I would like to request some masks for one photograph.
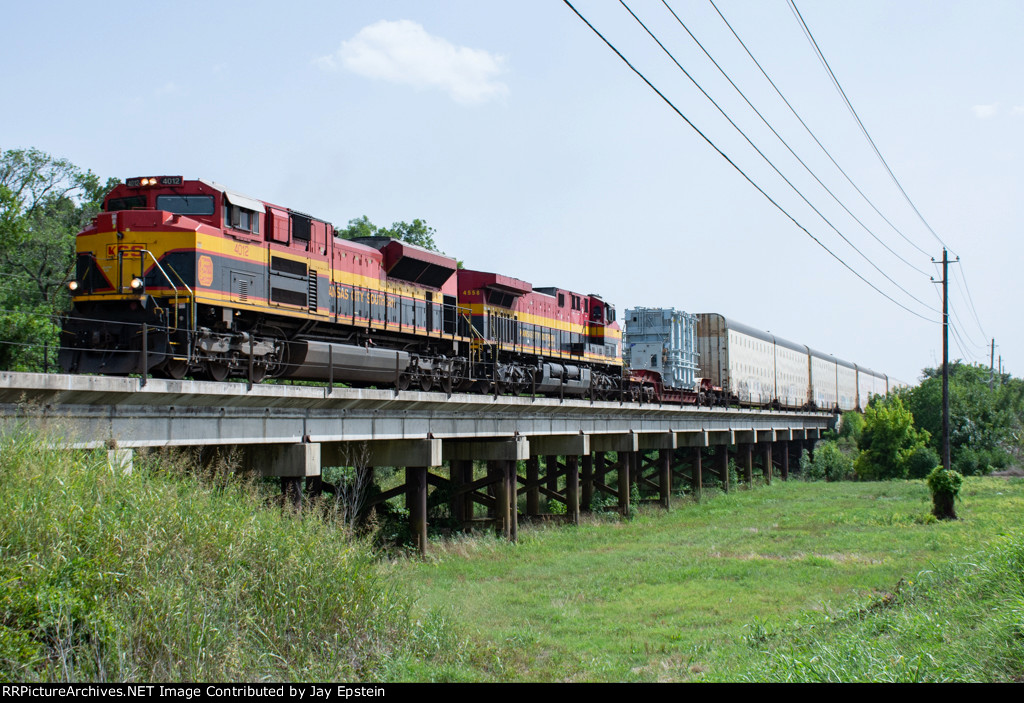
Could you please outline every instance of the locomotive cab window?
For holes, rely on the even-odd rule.
[[[237,230],[259,234],[259,213],[248,209],[225,202],[223,207],[224,221],[224,226]]]
[[[146,196],[142,195],[110,199],[106,207],[106,212],[114,212],[123,210],[144,209],[147,207]]]
[[[212,196],[206,195],[158,195],[156,199],[156,209],[183,215],[214,215],[214,201]]]

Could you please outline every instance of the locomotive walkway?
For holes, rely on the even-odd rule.
[[[831,413],[685,407],[571,399],[516,397],[268,384],[224,383],[114,377],[0,372],[0,429],[18,423],[29,424],[73,448],[107,447],[112,462],[130,470],[133,450],[151,447],[241,447],[245,465],[268,476],[278,476],[294,500],[301,500],[303,483],[308,491],[334,490],[319,480],[322,466],[353,466],[365,486],[373,482],[373,466],[405,467],[405,484],[367,499],[361,510],[404,494],[419,547],[425,550],[429,486],[440,488],[451,518],[465,526],[487,521],[515,540],[520,510],[518,496],[525,495],[525,516],[539,516],[540,496],[564,504],[566,519],[573,521],[601,493],[617,498],[620,510],[627,511],[633,486],[667,506],[674,482],[687,481],[698,492],[702,484],[702,465],[707,461],[728,490],[730,450],[748,482],[756,466],[770,482],[775,469],[788,476],[790,452],[807,448],[832,421]],[[517,470],[517,461],[525,462],[525,479]]]

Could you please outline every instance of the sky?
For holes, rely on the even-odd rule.
[[[933,265],[946,245],[961,262],[951,266],[951,357],[988,364],[991,338],[1008,372],[1021,376],[1024,344],[1021,217],[1024,188],[1024,57],[1019,40],[1024,2],[914,0],[796,1],[796,6],[905,197],[868,143],[785,0],[715,0],[718,8],[794,109],[849,177],[845,178],[777,95],[708,0],[627,0],[628,5],[721,109],[716,108],[617,1],[581,0],[572,3],[695,127],[691,127],[561,1],[409,1],[93,3],[43,1],[7,6],[0,61],[6,70],[0,129],[0,149],[36,147],[106,177],[169,175],[212,179],[234,190],[331,221],[339,227],[362,215],[381,225],[421,218],[434,228],[439,247],[474,268],[602,296],[621,310],[640,305],[717,313],[911,383],[942,360],[940,268]],[[681,26],[687,27],[793,151],[777,139]],[[831,197],[792,153],[833,192]]]

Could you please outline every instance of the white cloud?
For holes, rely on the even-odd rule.
[[[444,39],[430,35],[417,23],[408,20],[390,21],[381,20],[360,30],[352,39],[343,42],[335,53],[316,60],[317,64],[328,69],[342,68],[365,77],[414,86],[418,89],[440,89],[457,102],[464,104],[475,104],[506,96],[508,87],[495,79],[504,71],[504,58],[482,50],[456,46]]]
[[[981,119],[986,119],[995,116],[998,108],[998,103],[988,105],[976,105],[971,108],[976,116]]]
[[[1024,115],[1024,105],[1012,106],[1012,115]]]
[[[183,93],[182,88],[172,81],[167,81],[161,86],[155,89],[154,93],[158,97],[166,97],[180,95]]]

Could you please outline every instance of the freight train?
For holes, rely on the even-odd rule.
[[[886,377],[713,315],[691,316],[673,311],[630,311],[629,368],[623,362],[623,336],[614,307],[599,296],[556,287],[540,288],[508,275],[461,268],[455,258],[383,236],[343,240],[329,222],[227,189],[213,181],[157,176],[126,179],[105,197],[102,212],[77,236],[75,274],[69,284],[73,305],[63,324],[59,362],[67,372],[118,375],[143,373],[177,379],[189,376],[217,381],[240,377],[256,383],[269,378],[310,380],[404,389],[563,396],[715,405],[732,403],[789,408],[851,409],[864,406],[868,394],[888,391]],[[658,314],[664,324],[643,326]]]
[[[598,296],[555,287],[534,288],[530,283],[501,274],[459,268],[456,259],[396,240],[376,237],[349,240],[338,237],[330,223],[306,214],[240,194],[211,181],[159,176],[126,179],[105,197],[102,212],[77,236],[75,276],[69,285],[74,305],[63,326],[59,362],[67,372],[110,374],[150,373],[176,379],[189,375],[210,380],[279,378],[330,381],[404,389],[550,394],[607,398],[622,392],[621,334],[613,307]]]

